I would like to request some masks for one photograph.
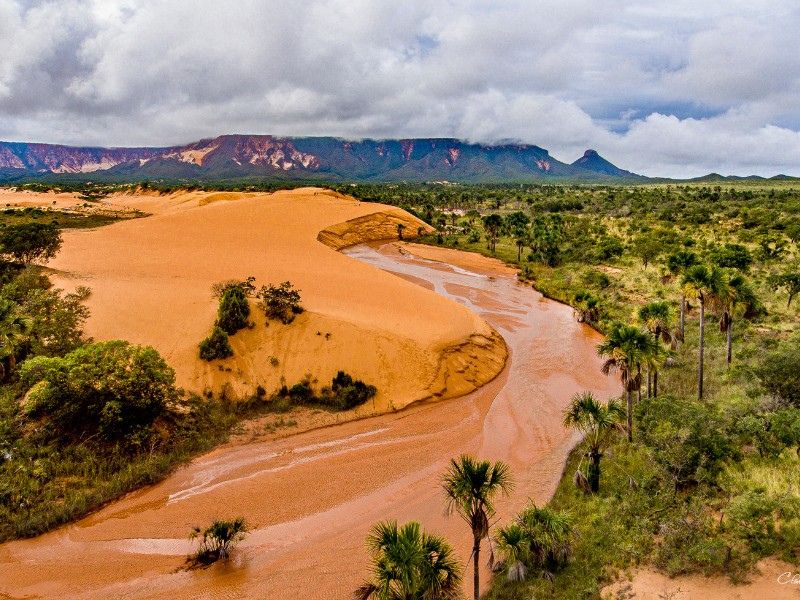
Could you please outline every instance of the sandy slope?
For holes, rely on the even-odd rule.
[[[87,332],[97,339],[118,338],[155,346],[176,370],[179,385],[194,391],[223,390],[236,397],[252,394],[258,384],[271,392],[284,381],[291,385],[308,373],[324,385],[340,368],[377,386],[379,395],[359,413],[384,412],[430,396],[447,397],[467,393],[499,374],[507,354],[501,338],[485,322],[470,311],[429,291],[346,257],[333,249],[359,242],[397,237],[397,223],[405,225],[408,236],[426,225],[402,210],[378,204],[364,203],[327,191],[309,188],[271,194],[183,192],[167,196],[151,194],[121,195],[108,200],[113,204],[152,213],[151,217],[117,223],[100,229],[65,232],[63,250],[49,265],[55,270],[54,281],[63,288],[87,284],[92,290]],[[254,275],[258,285],[289,280],[301,290],[305,311],[290,327],[266,320],[253,305],[255,327],[232,336],[235,357],[210,363],[197,359],[197,345],[214,323],[217,301],[210,292],[212,283]]]

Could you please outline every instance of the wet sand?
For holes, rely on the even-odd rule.
[[[554,493],[568,454],[578,436],[561,428],[562,412],[572,394],[589,388],[604,399],[620,392],[616,380],[601,375],[595,349],[601,335],[575,321],[571,308],[546,299],[502,271],[492,275],[398,253],[396,248],[359,246],[346,251],[350,258],[388,270],[466,306],[489,322],[504,338],[511,354],[501,375],[477,391],[463,397],[419,403],[402,411],[311,431],[278,440],[218,449],[196,460],[160,484],[130,495],[76,524],[39,537],[0,546],[0,591],[13,597],[82,598],[347,598],[370,572],[364,540],[370,526],[381,519],[419,520],[430,530],[448,536],[465,564],[471,547],[468,527],[456,517],[445,517],[439,480],[449,458],[465,452],[509,462],[517,485],[513,495],[498,504],[499,517],[505,521],[531,499],[542,503]],[[228,563],[189,573],[180,569],[191,546],[186,538],[192,526],[239,515],[244,515],[255,528]]]

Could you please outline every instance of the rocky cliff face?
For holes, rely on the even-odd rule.
[[[378,181],[479,181],[524,180],[553,177],[593,180],[635,176],[612,165],[591,151],[571,165],[556,160],[544,149],[534,145],[516,144],[487,145],[471,144],[456,139],[438,138],[348,141],[331,137],[299,138],[277,137],[266,135],[226,135],[181,146],[162,148],[87,148],[56,145],[0,142],[0,172],[31,175],[70,173],[92,173],[98,176],[124,180],[183,177],[202,179],[219,179],[256,176],[295,179]]]

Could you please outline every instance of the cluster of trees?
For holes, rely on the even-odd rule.
[[[256,291],[254,276],[241,281],[230,281],[216,284],[211,288],[219,302],[217,318],[209,336],[199,343],[199,358],[209,361],[227,358],[234,354],[229,338],[240,330],[254,326],[249,319],[251,310],[249,300],[252,296],[259,300],[258,306],[262,309],[268,319],[277,320],[284,324],[290,324],[298,314],[303,312],[300,293],[287,281],[277,285],[269,284]]]
[[[28,265],[39,262],[47,262],[57,254],[62,244],[61,232],[55,224],[33,222],[10,225],[0,228],[0,255],[7,261]]]
[[[42,421],[42,425],[35,428],[36,435],[59,444],[88,443],[132,449],[150,448],[159,439],[160,431],[157,425],[169,416],[178,398],[174,372],[153,348],[132,345],[122,340],[84,344],[62,357],[38,356],[25,361],[20,367],[19,377],[22,388],[26,392],[22,406],[22,416],[31,423]]]

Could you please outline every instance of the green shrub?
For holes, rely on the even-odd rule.
[[[711,406],[700,401],[681,399],[669,396],[661,396],[657,398],[643,399],[637,406],[636,414],[641,442],[651,447],[656,460],[663,465],[673,478],[676,487],[702,482],[714,483],[726,460],[739,458],[740,450],[735,442],[731,424]]]
[[[592,269],[592,270],[587,271],[583,278],[585,283],[591,285],[604,289],[608,287],[611,283],[611,281],[607,274],[601,271]]]
[[[261,300],[260,305],[268,319],[278,320],[285,324],[291,323],[294,319],[296,315],[301,314],[304,310],[300,303],[301,299],[299,291],[293,287],[288,280],[276,286],[271,284],[267,286],[263,286],[256,296]]]
[[[225,289],[221,297],[218,311],[217,326],[230,336],[249,325],[250,308],[247,296],[241,286],[233,285]]]
[[[775,397],[800,408],[800,348],[796,342],[784,344],[777,349],[767,353],[755,370],[756,375],[765,391]]]
[[[340,410],[347,410],[360,405],[375,396],[377,390],[374,386],[366,384],[360,380],[355,380],[349,375],[343,371],[338,371],[337,375],[333,378],[329,394],[323,393],[321,400],[323,404],[328,404]]]
[[[24,362],[20,367],[20,379],[24,389],[28,390],[23,409],[27,420],[44,420],[47,425],[38,429],[47,438],[53,438],[62,443],[91,439],[110,444],[121,444],[128,447],[137,447],[149,441],[156,435],[155,424],[159,418],[164,417],[177,398],[174,372],[154,348],[135,346],[123,341],[109,341],[85,345],[61,358],[37,357]]]
[[[199,355],[201,359],[208,361],[227,358],[233,355],[233,350],[229,341],[228,335],[220,326],[214,326],[210,335],[199,344]]]
[[[27,264],[40,261],[46,261],[55,256],[62,244],[61,233],[55,224],[32,223],[15,224],[0,229],[0,252],[15,261]]]
[[[201,565],[208,565],[220,560],[228,559],[233,548],[245,537],[249,530],[247,523],[242,516],[229,521],[223,520],[215,520],[205,531],[198,527],[193,528],[190,539],[200,539],[200,545],[196,553],[190,556],[188,561],[191,566]]]
[[[339,371],[333,379],[330,386],[323,387],[318,395],[315,391],[310,376],[306,376],[303,380],[289,387],[284,385],[277,393],[276,397],[287,399],[294,404],[318,404],[338,410],[348,410],[360,405],[375,396],[377,390],[374,386],[366,384],[360,380],[355,380],[349,375],[343,371]]]
[[[660,531],[661,541],[657,548],[654,558],[654,565],[671,576],[695,573],[711,574],[722,571],[731,559],[728,548],[723,540],[716,533],[715,524],[700,506],[694,506],[692,511],[687,510],[679,515],[663,524]]]

